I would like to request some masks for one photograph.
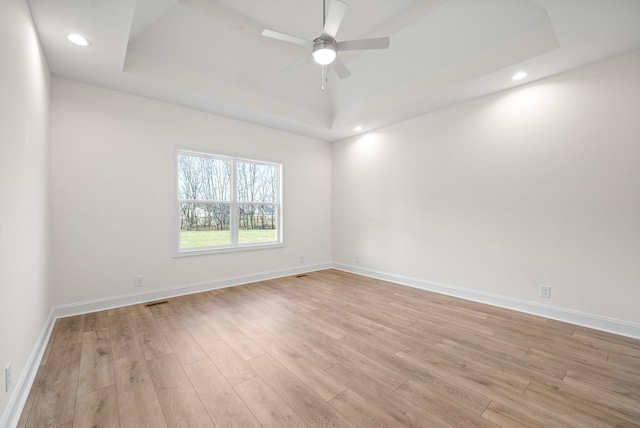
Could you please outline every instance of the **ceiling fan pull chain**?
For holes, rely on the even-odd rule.
[[[325,89],[325,67],[327,66],[323,65],[321,67],[322,72],[321,73],[321,80],[322,78],[321,85],[321,90],[324,91]]]

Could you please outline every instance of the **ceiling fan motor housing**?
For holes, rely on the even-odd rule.
[[[316,62],[322,65],[327,65],[331,63],[336,58],[337,52],[337,44],[335,40],[326,35],[324,35],[314,40],[313,44],[312,55]]]

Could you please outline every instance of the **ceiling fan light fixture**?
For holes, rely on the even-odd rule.
[[[91,45],[91,42],[86,38],[78,34],[71,33],[66,36],[67,40],[74,44],[79,46],[86,47]]]
[[[528,73],[521,71],[522,72],[518,72],[512,76],[512,80],[516,81],[521,80],[527,77],[528,75]]]
[[[315,39],[312,54],[313,57],[316,62],[321,65],[327,65],[332,63],[335,59],[337,55],[337,48],[336,43],[329,40],[319,39]]]

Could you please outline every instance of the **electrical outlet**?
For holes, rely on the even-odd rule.
[[[304,263],[305,261],[305,256],[303,255],[301,255],[299,261],[300,259],[300,263]]]
[[[540,288],[540,296],[544,298],[550,298],[551,288],[550,286],[541,285]]]
[[[137,276],[135,277],[134,278],[134,286],[137,287],[142,287],[143,285],[143,280],[144,280],[143,276]]]
[[[5,372],[5,392],[8,392],[11,386],[12,380],[12,367],[10,362],[6,367]]]
[[[360,257],[358,256],[356,256],[355,259],[356,264],[360,264]]]

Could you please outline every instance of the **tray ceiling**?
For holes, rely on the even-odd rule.
[[[311,40],[320,35],[322,27],[322,2],[317,0],[125,0],[29,0],[29,4],[52,74],[333,142],[357,133],[355,126],[370,130],[454,104],[562,72],[640,47],[640,0],[396,0],[346,0],[349,6],[337,40],[390,36],[392,42],[387,50],[339,53],[353,74],[342,81],[329,72],[325,90],[321,90],[321,67],[309,60],[286,72],[281,71],[308,53],[305,48],[260,36],[261,31],[267,28]],[[68,42],[64,35],[75,31],[91,40],[91,46],[83,49]],[[522,69],[530,76],[519,83],[511,80],[511,76]]]

